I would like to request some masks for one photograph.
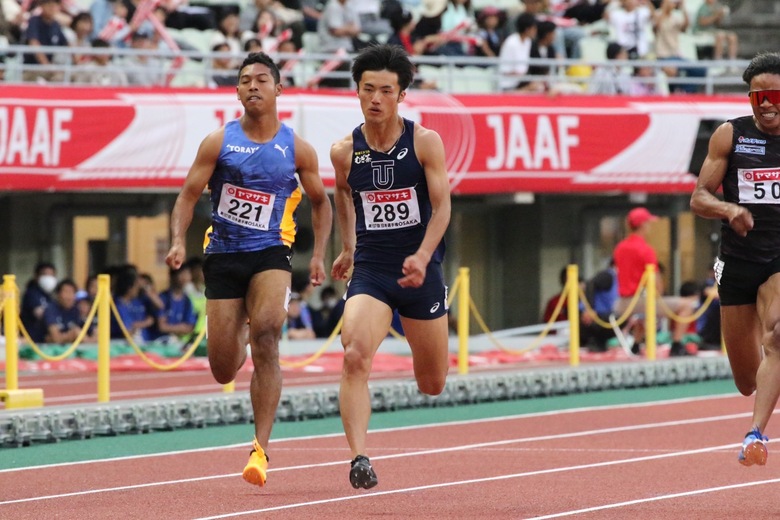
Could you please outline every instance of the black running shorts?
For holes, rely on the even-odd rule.
[[[776,258],[768,263],[757,263],[733,257],[721,256],[716,261],[714,267],[715,277],[718,284],[718,290],[721,306],[756,304],[759,287],[774,274],[780,272],[780,258]]]
[[[259,251],[228,253],[217,253],[205,255],[203,270],[206,286],[205,293],[206,299],[236,299],[245,297],[252,277],[257,273],[269,270],[280,270],[291,272],[292,268],[291,264],[292,252],[289,246],[274,246]]]

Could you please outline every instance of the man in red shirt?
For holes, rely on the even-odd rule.
[[[617,275],[619,297],[615,304],[614,312],[621,316],[637,291],[642,277],[648,264],[654,265],[658,273],[658,263],[656,253],[646,240],[652,222],[659,219],[644,207],[637,207],[628,212],[627,222],[631,234],[616,246],[613,254]],[[695,298],[688,298],[669,296],[663,296],[663,278],[656,275],[657,294],[662,297],[666,306],[679,316],[687,316],[692,314],[695,304]],[[669,356],[683,356],[688,354],[681,341],[689,324],[681,322],[672,322],[672,344]],[[639,354],[639,346],[644,340],[644,331],[640,328],[634,332],[635,343],[633,351]],[[634,313],[643,313],[645,309],[645,299],[641,296],[634,309]],[[663,309],[659,306],[657,311],[659,316],[663,315]]]

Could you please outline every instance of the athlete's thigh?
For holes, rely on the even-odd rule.
[[[360,350],[364,355],[373,356],[381,343],[385,338],[389,331],[393,313],[390,305],[371,295],[362,293],[352,295],[346,300],[343,315],[343,322],[341,334],[343,346]]]
[[[207,340],[209,355],[221,355],[232,356],[237,353],[237,349],[244,340],[244,329],[247,317],[246,310],[243,298],[239,299],[210,299],[206,301],[207,325],[208,333]]]
[[[765,334],[771,333],[780,322],[780,273],[776,273],[771,276],[759,287],[757,308],[759,318],[761,321],[763,330]]]
[[[280,331],[287,316],[287,307],[290,293],[291,275],[287,270],[271,269],[255,273],[251,278],[246,299],[246,306],[250,321],[250,328],[253,334],[262,333],[268,331]]]
[[[755,377],[762,358],[761,344],[762,329],[756,307],[753,303],[744,305],[730,305],[721,307],[721,329],[734,379],[738,387],[746,386],[751,388],[755,383]]]
[[[449,365],[449,327],[448,318],[446,314],[437,318],[429,320],[414,319],[401,316],[401,321],[405,335],[413,355],[413,362],[416,375],[427,373],[438,375],[447,372]]]

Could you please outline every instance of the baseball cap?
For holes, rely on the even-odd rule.
[[[628,213],[627,220],[629,226],[633,229],[637,229],[642,225],[647,222],[652,222],[658,220],[657,216],[652,214],[647,208],[643,207],[638,207],[633,209]]]

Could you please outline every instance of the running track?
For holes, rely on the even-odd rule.
[[[182,440],[178,451],[121,458],[126,440],[162,439],[182,432],[81,441],[0,451],[0,468],[16,452],[27,457],[30,450],[109,445],[114,459],[105,460],[97,447],[87,461],[33,467],[33,463],[0,472],[0,519],[62,518],[183,519],[252,518],[340,520],[362,518],[531,519],[575,517],[581,519],[769,519],[780,515],[780,461],[771,454],[766,467],[744,468],[736,462],[737,443],[749,424],[752,399],[732,394],[733,385],[728,381],[700,384],[717,386],[721,395],[642,402],[665,395],[682,395],[698,385],[593,393],[575,397],[555,397],[493,404],[496,417],[448,421],[440,414],[480,415],[490,405],[375,414],[374,427],[392,423],[394,417],[418,417],[418,422],[447,421],[373,430],[369,436],[370,455],[380,478],[379,486],[370,491],[354,491],[347,482],[349,452],[335,420],[278,424],[269,451],[272,462],[268,485],[261,490],[244,483],[239,473],[248,455],[247,443],[220,442],[220,427],[188,432],[189,438],[212,439],[215,446],[188,451]],[[328,423],[333,432],[302,437],[300,430]],[[628,399],[626,404],[576,407],[560,403],[576,398],[583,404],[602,404]],[[247,424],[226,429],[246,436]]]

